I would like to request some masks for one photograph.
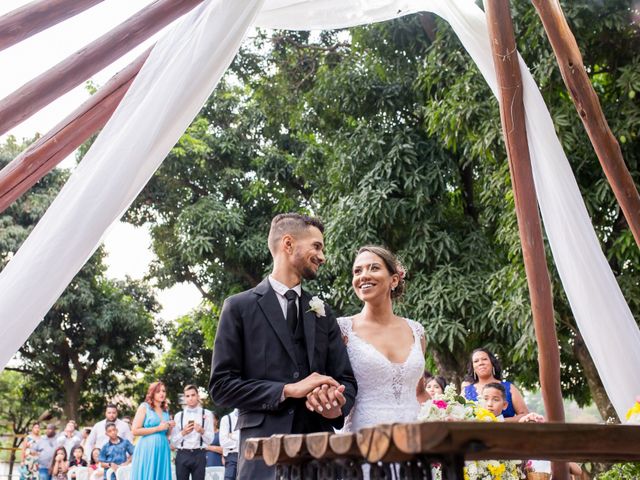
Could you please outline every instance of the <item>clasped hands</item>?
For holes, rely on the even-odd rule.
[[[343,394],[345,390],[345,386],[340,384],[331,377],[314,372],[310,375],[298,382],[291,384],[285,384],[284,393],[285,398],[306,398],[305,405],[311,411],[317,412],[324,417],[329,419],[333,419],[342,415],[342,406],[346,403],[346,399]]]

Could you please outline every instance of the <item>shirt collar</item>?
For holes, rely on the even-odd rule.
[[[282,296],[289,290],[294,290],[297,294],[299,298],[301,295],[301,285],[300,283],[295,286],[291,288],[288,287],[274,278],[270,274],[268,279],[274,291],[278,294]]]
[[[197,406],[192,408],[190,407],[185,407],[185,409],[184,409],[186,413],[198,413],[201,407]]]

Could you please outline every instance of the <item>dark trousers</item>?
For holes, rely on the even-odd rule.
[[[238,453],[230,453],[224,457],[225,461],[225,471],[224,480],[236,480],[237,476]]]
[[[175,461],[176,471],[176,476],[177,480],[189,480],[190,475],[192,480],[205,480],[206,464],[206,451],[203,449],[196,449],[192,450],[184,449],[179,449],[177,453]]]

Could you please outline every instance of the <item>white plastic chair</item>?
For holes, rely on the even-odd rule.
[[[116,480],[129,480],[131,473],[131,464],[127,464],[129,465],[123,466],[118,468],[116,472]]]
[[[205,476],[205,480],[223,480],[224,478],[225,468],[223,467],[217,466],[215,467],[207,467],[206,470]]]
[[[67,478],[73,480],[89,480],[89,473],[90,473],[87,467],[78,466],[76,467],[71,467],[69,471],[67,473]],[[73,473],[75,473],[75,477],[70,476]]]

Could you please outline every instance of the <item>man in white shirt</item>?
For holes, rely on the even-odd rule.
[[[67,423],[63,432],[58,436],[57,441],[58,445],[64,447],[67,453],[67,458],[71,458],[72,454],[72,449],[76,446],[80,444],[82,440],[80,433],[76,429],[76,425],[75,421],[71,420]]]
[[[220,422],[220,428],[219,432],[220,444],[223,448],[223,453],[225,468],[224,480],[235,480],[237,473],[238,454],[239,442],[239,431],[236,429],[238,417],[238,410],[237,408],[227,415],[223,416]]]
[[[118,410],[115,404],[111,403],[107,405],[105,413],[105,419],[95,424],[86,442],[86,446],[85,451],[88,452],[89,459],[94,448],[102,448],[109,440],[105,430],[106,423],[115,423],[119,437],[128,440],[133,444],[133,437],[129,425],[117,418],[118,416]]]
[[[214,436],[213,414],[200,405],[200,400],[198,389],[195,385],[187,385],[184,389],[185,408],[175,416],[175,425],[172,432],[171,441],[177,452],[175,463],[177,480],[190,480],[204,480],[206,469],[206,446],[212,443]]]

